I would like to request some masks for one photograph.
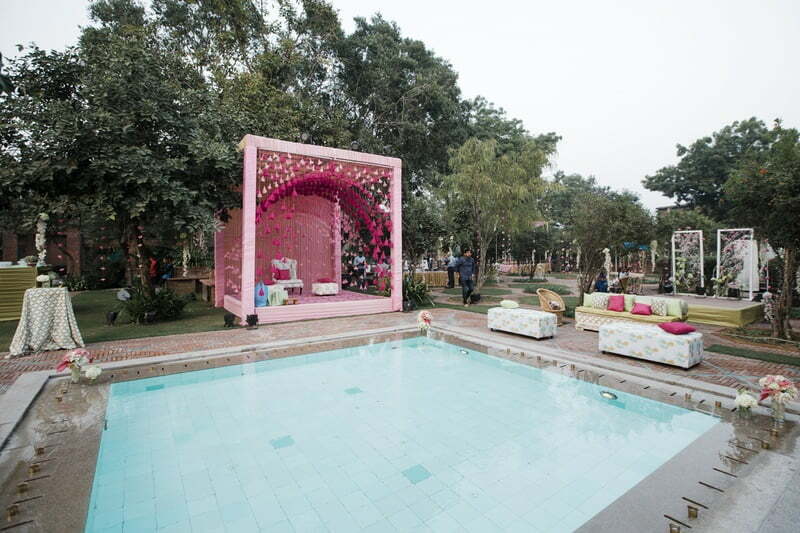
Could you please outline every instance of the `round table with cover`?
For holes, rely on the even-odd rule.
[[[18,356],[28,353],[35,353],[48,350],[71,349],[85,346],[76,321],[69,294],[65,287],[59,288],[33,288],[26,290],[24,297],[21,317],[10,347],[10,357]]]

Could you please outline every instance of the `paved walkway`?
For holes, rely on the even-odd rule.
[[[259,326],[255,331],[239,328],[230,330],[96,343],[87,346],[99,363],[143,358],[203,350],[230,348],[284,340],[292,340],[351,331],[408,326],[416,323],[416,313],[387,313],[383,314]],[[597,349],[597,332],[576,331],[572,319],[560,328],[555,338],[541,341],[499,332],[489,332],[486,327],[486,315],[452,309],[433,309],[434,324],[462,328],[499,344],[509,340],[526,343],[534,354],[537,346],[545,346],[590,355],[598,359],[621,362],[655,372],[683,376],[734,388],[749,381],[753,386],[759,377],[769,373],[780,373],[800,382],[800,368],[708,352],[702,363],[689,370],[613,355],[601,354]],[[22,373],[55,368],[64,351],[44,353],[7,360],[0,360],[0,391],[5,391]],[[699,325],[698,330],[704,333],[706,345],[728,342],[714,334],[719,328]]]

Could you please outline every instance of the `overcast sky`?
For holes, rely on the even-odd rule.
[[[632,0],[536,1],[486,0],[334,0],[346,31],[353,30],[352,18],[381,12],[385,18],[396,21],[406,36],[417,38],[455,66],[465,97],[482,95],[522,120],[532,133],[554,131],[562,136],[555,168],[597,177],[600,183],[637,192],[649,208],[670,204],[670,200],[641,186],[642,177],[675,160],[675,143],[687,144],[735,120],[756,116],[766,121],[782,116],[787,126],[800,127],[800,67],[800,0],[674,0],[667,2]],[[0,53],[15,55],[15,44],[33,41],[43,48],[61,48],[76,41],[80,25],[88,24],[85,0],[0,0]]]

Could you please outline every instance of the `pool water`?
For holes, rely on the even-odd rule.
[[[308,355],[112,384],[107,409],[107,429],[103,432],[85,531],[170,532],[393,531],[573,531],[714,425],[716,418],[618,391],[616,401],[602,398],[599,386],[423,337]]]

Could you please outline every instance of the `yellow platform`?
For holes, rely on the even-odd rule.
[[[689,302],[688,307],[688,316],[687,321],[697,323],[729,327],[742,327],[751,323],[759,321],[763,318],[763,304],[759,303],[750,303],[737,308],[729,307],[719,307],[708,305],[699,305]]]

